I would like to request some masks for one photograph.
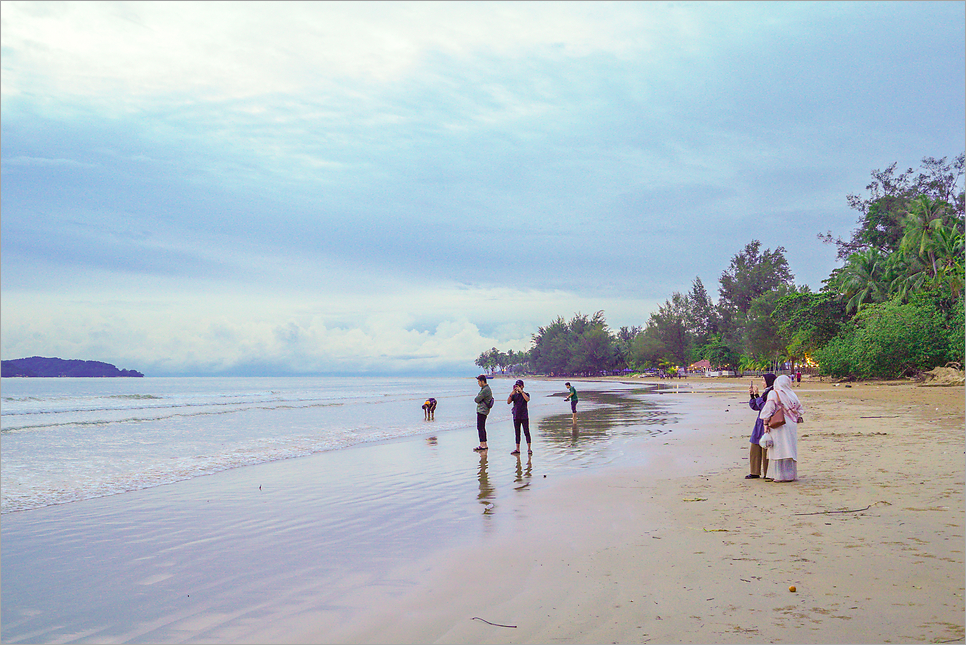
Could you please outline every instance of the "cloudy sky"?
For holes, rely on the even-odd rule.
[[[863,192],[873,168],[918,167],[923,156],[954,157],[965,148],[964,2],[758,3],[56,3],[2,2],[2,156],[2,358],[38,355],[101,360],[154,375],[328,373],[475,373],[473,360],[486,348],[525,349],[539,324],[603,309],[611,328],[644,323],[659,304],[700,276],[713,296],[732,257],[754,238],[767,248],[784,247],[797,283],[817,288],[836,264],[835,249],[815,239],[821,231],[847,237],[859,215],[847,207],[846,193]]]

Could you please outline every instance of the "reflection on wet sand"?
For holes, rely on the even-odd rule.
[[[599,391],[585,390],[581,392],[581,402],[593,404],[593,409],[582,409],[576,422],[569,413],[553,415],[539,420],[537,430],[542,439],[550,444],[572,448],[585,449],[597,442],[622,434],[622,429],[634,428],[634,434],[640,434],[639,426],[652,426],[646,431],[653,434],[660,434],[665,430],[661,427],[669,423],[669,413],[655,402],[641,397],[653,395],[648,389],[626,391]]]
[[[528,456],[525,469],[522,462],[521,455],[516,455],[516,476],[514,482],[519,484],[513,488],[518,491],[522,491],[529,487],[532,474],[532,457]]]
[[[480,463],[478,471],[479,483],[479,489],[478,500],[484,507],[483,514],[486,515],[492,514],[495,508],[495,504],[491,500],[495,499],[495,488],[490,484],[489,480],[487,462],[487,451],[479,451],[480,459]]]
[[[584,389],[581,393],[581,402],[588,404],[580,413],[575,423],[568,408],[566,413],[530,420],[536,423],[534,448],[542,465],[537,471],[537,477],[547,477],[547,467],[558,469],[564,464],[568,467],[580,468],[592,466],[600,458],[608,459],[607,442],[622,437],[663,434],[672,416],[650,389],[596,391]],[[483,509],[485,531],[493,530],[497,521],[496,504],[498,493],[490,478],[491,473],[495,481],[506,482],[513,476],[513,489],[518,492],[529,490],[534,476],[533,456],[517,454],[515,463],[506,461],[501,452],[496,453],[493,473],[488,472],[488,451],[480,451],[478,471],[479,489],[477,500]],[[564,396],[556,393],[549,396]]]

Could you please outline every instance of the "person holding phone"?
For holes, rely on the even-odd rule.
[[[798,397],[792,390],[792,379],[786,375],[781,375],[775,379],[773,388],[760,411],[760,418],[768,419],[781,408],[786,421],[778,427],[770,428],[765,426],[763,431],[770,434],[773,439],[774,447],[770,449],[773,468],[773,481],[777,483],[797,481],[797,426],[803,421],[804,407]]]
[[[758,444],[764,432],[764,423],[761,417],[761,411],[765,405],[768,395],[772,391],[776,376],[772,373],[768,373],[762,376],[765,389],[759,396],[759,391],[753,380],[749,386],[749,407],[759,413],[753,429],[750,441],[750,452],[749,457],[751,474],[746,475],[746,479],[767,478],[768,464],[767,450]]]
[[[508,397],[507,404],[513,404],[512,413],[515,435],[516,449],[510,453],[514,455],[520,455],[521,433],[521,426],[528,446],[528,455],[532,455],[531,442],[528,413],[528,403],[531,396],[524,391],[524,382],[521,380],[517,380],[514,385],[511,393]]]

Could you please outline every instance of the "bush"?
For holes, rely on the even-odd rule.
[[[954,304],[950,317],[948,328],[947,360],[957,362],[962,366],[966,366],[966,325],[964,319],[964,302],[961,297],[958,302]]]
[[[835,337],[824,347],[816,351],[813,356],[819,366],[820,372],[838,378],[856,375],[855,362],[853,355],[854,335],[854,329]]]
[[[821,371],[836,377],[855,376],[862,378],[895,378],[920,370],[928,370],[945,363],[950,352],[950,337],[944,317],[931,303],[909,304],[904,305],[891,301],[864,308],[854,319],[846,331],[838,336],[815,354]]]

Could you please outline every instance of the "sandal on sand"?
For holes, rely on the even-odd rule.
[[[745,479],[755,479],[759,478],[759,475],[755,474],[750,474],[745,476]]]
[[[478,446],[472,450],[477,451],[483,451],[488,449],[487,447],[479,446]]]
[[[528,450],[528,455],[532,455],[533,453],[533,451],[532,450]]]
[[[519,450],[515,450],[510,453],[512,455],[519,455],[521,454]]]

